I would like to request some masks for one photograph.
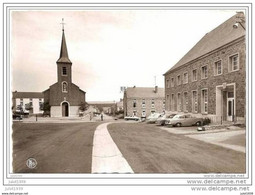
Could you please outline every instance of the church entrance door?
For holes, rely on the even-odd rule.
[[[64,117],[68,117],[69,116],[69,112],[67,111],[69,111],[68,107],[68,103],[67,102],[63,102],[62,105],[62,116]]]

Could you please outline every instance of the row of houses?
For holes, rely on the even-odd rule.
[[[153,112],[184,113],[189,113],[196,116],[210,118],[213,122],[226,121],[241,121],[245,120],[246,106],[246,48],[244,15],[241,11],[207,34],[185,55],[164,74],[165,82],[165,89],[154,90],[151,88],[128,88],[124,93],[124,111],[125,115],[130,115],[147,116]],[[235,25],[237,21],[243,23],[239,27]]]

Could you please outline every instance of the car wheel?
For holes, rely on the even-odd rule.
[[[201,122],[199,120],[197,123],[196,121],[196,126],[201,126]]]
[[[176,125],[177,127],[181,127],[181,123],[177,123]]]

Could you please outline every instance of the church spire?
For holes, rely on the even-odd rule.
[[[64,29],[64,19],[62,19],[62,40],[61,45],[60,56],[58,60],[57,59],[57,63],[70,63],[70,64],[72,63],[69,58],[68,55],[67,47],[65,38]]]

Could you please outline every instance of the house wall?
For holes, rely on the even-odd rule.
[[[32,114],[42,114],[43,112],[43,110],[40,110],[40,108],[39,99],[41,99],[41,102],[44,102],[44,99],[42,98],[31,98],[32,99],[32,103],[33,107]],[[25,105],[30,103],[30,98],[21,98],[23,99],[23,109],[25,109]],[[16,98],[15,101],[15,106],[16,108],[19,104],[20,106],[20,98]]]
[[[190,63],[167,73],[165,76],[165,96],[169,95],[174,94],[175,98],[175,105],[174,110],[170,108],[170,97],[168,101],[166,97],[166,107],[168,111],[177,111],[177,93],[181,93],[182,105],[183,107],[183,93],[188,91],[188,103],[187,107],[189,113],[192,113],[192,91],[197,89],[198,97],[198,114],[204,114],[201,111],[201,90],[205,88],[208,89],[208,113],[203,115],[216,115],[216,86],[223,85],[223,83],[229,84],[231,83],[235,84],[236,111],[236,115],[239,119],[245,117],[246,93],[246,65],[245,38],[243,37],[239,39],[230,43],[229,44],[214,51],[205,56],[201,57],[197,60]],[[229,57],[234,54],[239,54],[239,70],[231,72],[229,70]],[[214,74],[215,61],[221,60],[223,68],[222,71],[224,72],[220,75],[216,76]],[[207,64],[208,70],[208,78],[204,79],[201,79],[201,67]],[[192,81],[192,71],[197,68],[197,81]],[[188,72],[188,83],[183,84],[183,76],[184,72]],[[171,81],[171,78],[174,78],[174,87],[167,87],[167,80]],[[177,75],[181,75],[182,85],[177,85]],[[183,108],[180,110],[183,111]]]
[[[124,101],[124,105],[126,104],[126,107],[124,106],[124,112],[125,116],[131,116],[133,115],[133,111],[136,111],[137,113],[136,115],[140,117],[142,116],[142,112],[145,111],[146,113],[146,117],[150,115],[151,113],[151,111],[155,111],[157,113],[161,113],[165,111],[164,101],[164,97],[160,98],[153,98],[154,100],[154,109],[152,106],[151,101],[152,103],[152,98],[135,98],[135,97],[133,98],[126,98]],[[133,107],[133,100],[136,99],[136,107]],[[142,107],[142,103],[143,99],[145,99],[145,107]]]

